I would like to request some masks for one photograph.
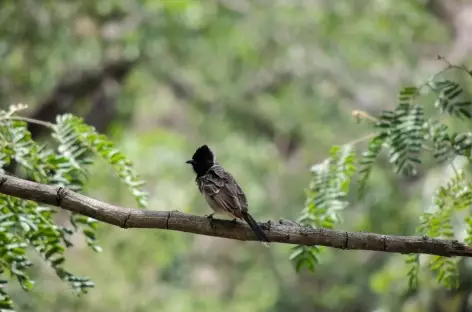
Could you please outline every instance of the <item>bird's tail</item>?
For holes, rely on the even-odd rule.
[[[268,247],[270,243],[270,241],[266,235],[255,220],[254,220],[250,214],[246,212],[242,214],[243,219],[245,220],[254,232],[259,240],[266,246]]]

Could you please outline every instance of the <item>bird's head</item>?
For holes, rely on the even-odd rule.
[[[193,169],[197,176],[201,176],[205,174],[215,163],[215,157],[213,153],[207,145],[203,145],[197,149],[193,155],[191,160],[186,161],[186,163],[191,164]]]

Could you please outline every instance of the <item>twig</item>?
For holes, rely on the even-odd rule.
[[[29,123],[36,124],[52,129],[54,126],[52,123],[35,119],[21,116],[9,116],[1,119],[4,120],[15,120],[24,121]]]
[[[375,123],[378,122],[378,118],[374,117],[366,112],[361,110],[353,110],[351,114],[355,117],[359,119],[367,119]]]
[[[447,64],[447,68],[446,68],[441,72],[443,72],[449,69],[457,69],[463,71],[464,71],[469,74],[469,69],[464,65],[454,65],[451,63],[445,58],[441,55],[438,55],[438,60],[440,60]]]
[[[355,139],[343,144],[344,145],[355,145],[363,142],[372,138],[377,134],[375,133],[371,133],[367,135],[359,138]]]

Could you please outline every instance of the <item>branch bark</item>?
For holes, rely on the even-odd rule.
[[[93,199],[64,188],[41,184],[0,173],[0,193],[45,204],[56,206],[106,223],[124,228],[139,228],[162,229],[246,241],[256,241],[257,239],[248,225],[242,222],[235,223],[224,220],[216,220],[210,221],[205,217],[192,215],[175,211],[153,211],[119,207]],[[321,245],[334,248],[345,249],[380,251],[392,253],[420,253],[444,256],[459,256],[472,257],[472,248],[455,240],[448,240],[434,239],[429,237],[384,235],[372,233],[337,231],[339,230],[317,229],[300,226],[294,222],[282,220],[278,222],[269,221],[259,224],[272,242],[307,245]]]

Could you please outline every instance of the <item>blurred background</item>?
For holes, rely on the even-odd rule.
[[[260,220],[297,219],[304,205],[304,189],[310,181],[309,167],[327,157],[331,145],[345,143],[370,133],[367,126],[357,123],[350,113],[357,108],[373,114],[395,106],[397,90],[404,84],[421,83],[446,66],[436,59],[439,53],[455,65],[472,65],[472,0],[358,0],[354,1],[308,0],[81,0],[7,0],[1,2],[0,19],[0,99],[2,107],[21,102],[30,105],[25,114],[36,119],[54,121],[56,115],[72,111],[112,138],[135,163],[150,192],[149,209],[183,211],[202,215],[210,212],[194,183],[194,174],[185,162],[200,144],[208,144],[215,152],[219,161],[235,176],[246,192],[254,218]],[[314,273],[303,271],[297,274],[288,258],[291,246],[274,244],[269,250],[254,242],[244,242],[159,230],[121,229],[102,224],[98,233],[103,253],[93,253],[79,235],[74,249],[68,252],[68,268],[75,273],[90,276],[97,285],[88,295],[78,297],[45,266],[35,265],[33,275],[38,282],[30,295],[16,287],[11,291],[20,311],[224,311],[229,312],[256,311],[472,311],[469,301],[472,285],[467,263],[461,262],[462,287],[450,292],[438,286],[427,272],[422,273],[419,291],[409,291],[403,256],[370,252],[327,250]],[[398,178],[387,164],[381,161],[373,174],[366,198],[347,207],[340,229],[391,234],[414,234],[420,213],[430,204],[431,195],[445,170],[425,167],[417,179]],[[96,163],[86,194],[122,206],[136,207],[136,203],[106,165]],[[44,129],[31,125],[32,136],[40,140],[46,134]]]

